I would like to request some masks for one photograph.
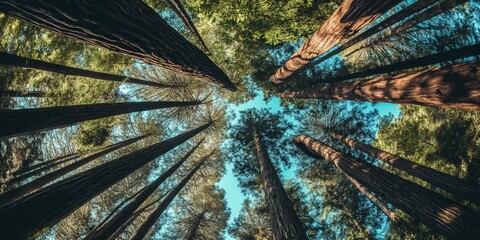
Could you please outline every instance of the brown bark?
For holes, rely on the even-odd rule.
[[[237,89],[225,73],[199,49],[189,42],[171,27],[152,9],[142,1],[112,0],[97,1],[93,0],[81,0],[59,1],[54,2],[42,0],[8,0],[0,2],[0,11],[39,27],[45,28],[83,42],[99,46],[115,52],[139,59],[147,63],[195,77],[218,85],[233,91]]]
[[[273,237],[276,240],[286,239],[299,240],[308,239],[302,224],[296,213],[290,200],[283,186],[269,157],[266,149],[256,128],[257,127],[253,127],[253,136],[255,144],[261,177],[266,200],[268,204],[269,212],[270,225],[272,229]]]
[[[0,97],[32,97],[41,98],[45,96],[45,93],[41,91],[31,91],[25,92],[13,90],[0,90]],[[2,56],[0,56],[0,63],[2,60]]]
[[[350,147],[355,148],[370,155],[395,168],[405,172],[412,176],[416,177],[456,195],[462,198],[480,205],[480,186],[441,172],[436,170],[397,156],[374,147],[336,133],[330,132],[331,137],[340,141]]]
[[[155,209],[142,224],[131,239],[132,240],[142,240],[147,234],[152,227],[161,215],[167,208],[168,206],[187,183],[196,172],[203,164],[207,160],[209,156],[202,158],[202,160],[184,176],[181,180],[167,195],[159,204]]]
[[[326,145],[306,135],[300,135],[295,137],[293,141],[301,150],[321,156],[328,162],[336,166],[347,175],[351,177],[383,199],[421,222],[449,239],[475,239],[480,233],[480,216],[473,211],[443,196],[372,165],[366,162],[350,156],[340,151]]]
[[[400,2],[401,0],[380,1],[374,0],[345,0],[339,7],[323,24],[313,35],[308,41],[301,46],[299,50],[290,57],[283,66],[278,69],[274,75],[270,77],[270,81],[279,84],[296,71],[304,66],[309,62],[320,55],[329,51],[340,42],[356,34],[363,28],[385,13],[388,10]]]
[[[198,134],[209,127],[212,123],[209,123],[169,139],[131,153],[88,170],[62,180],[46,187],[29,196],[24,197],[17,201],[4,207],[0,208],[0,230],[4,239],[26,239],[40,230],[54,225],[87,202],[99,194],[138,169]]]
[[[477,70],[480,66],[480,62],[475,62],[471,63],[462,63],[449,66],[433,68],[416,72],[410,73],[393,74],[388,76],[343,83],[336,85],[323,86],[315,89],[280,94],[283,98],[309,98],[324,99],[347,100],[377,102],[390,102],[400,104],[414,104],[418,105],[480,110],[480,84],[478,84],[480,77],[480,71]]]
[[[206,211],[202,211],[196,218],[195,221],[192,226],[188,229],[187,240],[194,240],[195,238],[196,233],[199,228],[202,221],[203,220],[206,213]]]
[[[23,197],[41,189],[44,186],[89,163],[96,159],[128,145],[132,144],[148,137],[150,135],[144,135],[139,137],[138,137],[127,140],[114,144],[103,150],[86,157],[57,170],[40,177],[26,184],[11,190],[1,195],[0,196],[0,207],[5,206],[13,202],[18,200]]]
[[[23,174],[27,173],[31,171],[36,170],[43,167],[48,166],[55,163],[56,162],[61,161],[67,159],[78,157],[80,155],[77,153],[72,153],[70,154],[69,154],[57,157],[49,160],[43,161],[42,162],[37,164],[24,167],[17,171],[12,174],[15,176],[19,176]]]
[[[105,103],[85,105],[65,106],[44,108],[32,109],[0,110],[0,140],[33,132],[40,131],[44,131],[68,126],[72,124],[84,121],[97,119],[121,114],[166,108],[194,106],[201,103],[197,101],[182,102],[168,101],[162,102],[158,102],[136,102],[114,103]]]

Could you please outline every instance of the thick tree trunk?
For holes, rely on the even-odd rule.
[[[345,154],[318,141],[306,135],[300,135],[295,137],[293,141],[301,150],[322,156],[328,162],[335,165],[343,172],[357,181],[389,203],[413,217],[449,239],[474,239],[478,237],[480,233],[480,216],[471,210],[441,195],[399,177],[382,169]]]
[[[210,51],[209,50],[200,34],[199,33],[192,20],[180,1],[181,0],[168,0],[166,1],[169,6],[182,21],[187,28],[189,29],[192,34],[194,34],[206,52]]]
[[[11,66],[39,70],[68,75],[86,77],[95,79],[130,83],[151,86],[162,88],[171,88],[176,86],[156,82],[148,81],[140,79],[117,75],[98,72],[81,69],[43,61],[32,59],[22,57],[2,52],[0,52],[0,65]],[[0,94],[2,94],[1,90]]]
[[[345,0],[333,14],[324,23],[313,35],[308,41],[301,46],[299,50],[290,57],[283,66],[278,69],[274,75],[270,77],[270,81],[280,84],[297,70],[303,67],[312,60],[320,55],[329,51],[340,42],[356,34],[363,28],[385,13],[388,10],[400,2],[401,0],[380,1],[374,0]]]
[[[124,156],[62,180],[46,187],[29,196],[23,198],[9,205],[0,208],[0,230],[4,238],[9,239],[25,239],[42,229],[46,227],[51,227],[90,200],[119,181],[138,169],[198,134],[209,127],[212,123],[209,123],[169,139],[139,150],[133,152]]]
[[[49,130],[68,126],[72,124],[84,121],[97,119],[121,114],[166,108],[194,106],[201,103],[197,101],[181,102],[169,102],[136,102],[114,103],[105,103],[86,105],[65,106],[44,108],[32,109],[4,110],[0,110],[0,140],[29,133],[39,131]]]
[[[41,98],[45,96],[45,93],[41,91],[31,91],[25,92],[13,90],[0,90],[0,97],[32,97]],[[0,62],[2,62],[3,58],[2,60],[1,52],[0,54]]]
[[[55,2],[40,0],[8,0],[0,2],[0,11],[39,27],[45,28],[83,42],[99,46],[143,61],[147,63],[202,79],[219,85],[233,91],[237,89],[224,72],[199,49],[189,42],[171,27],[152,9],[142,1],[112,0],[97,1],[93,0],[74,0]]]
[[[203,164],[207,160],[209,156],[202,158],[202,160],[184,176],[181,180],[167,195],[159,204],[156,208],[142,224],[134,235],[130,240],[143,240],[143,239],[161,215],[167,208],[168,206],[187,183],[196,172]]]
[[[253,134],[257,156],[259,163],[260,172],[265,195],[266,200],[268,204],[269,212],[270,225],[272,229],[273,236],[275,240],[287,239],[298,240],[308,239],[302,224],[296,213],[290,200],[283,186],[269,157],[266,149],[256,128],[257,127],[253,127]]]
[[[132,144],[148,137],[150,135],[144,135],[139,137],[134,138],[117,143],[110,146],[104,150],[93,154],[75,162],[68,165],[55,171],[47,174],[32,181],[26,184],[11,190],[1,195],[0,196],[0,207],[5,206],[13,202],[18,200],[23,197],[41,189],[42,187],[79,168],[91,162],[96,159],[128,145]]]
[[[151,183],[140,193],[125,207],[117,214],[110,220],[98,229],[89,233],[83,240],[92,240],[90,239],[102,240],[107,239],[110,235],[114,234],[117,229],[128,220],[138,207],[147,200],[148,197],[170,176],[188,159],[199,146],[201,143],[200,141],[196,146],[191,149],[187,154],[180,159],[172,166]]]
[[[206,211],[203,211],[196,217],[195,221],[192,226],[188,229],[188,233],[186,239],[189,240],[194,240],[196,235],[196,233],[199,228],[202,221],[203,220],[206,213]]]
[[[412,176],[416,177],[456,195],[459,197],[480,205],[480,186],[441,172],[436,170],[397,156],[374,147],[336,133],[330,132],[331,137],[342,142],[349,147],[355,148],[370,155],[395,168],[405,172]]]
[[[400,104],[414,104],[418,105],[480,110],[480,86],[478,82],[480,79],[480,62],[464,63],[448,66],[429,69],[411,73],[392,74],[388,76],[343,83],[336,85],[323,86],[319,88],[281,94],[282,97],[289,98],[309,98],[324,99],[347,100],[377,102],[390,102]]]
[[[29,172],[32,171],[48,166],[60,161],[66,160],[70,160],[72,159],[80,156],[80,154],[76,153],[73,153],[69,154],[57,157],[49,160],[43,161],[42,162],[37,164],[24,167],[17,171],[12,174],[15,176],[19,176]],[[47,168],[49,169],[51,167]]]

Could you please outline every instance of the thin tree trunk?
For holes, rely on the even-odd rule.
[[[278,69],[274,75],[270,77],[270,81],[279,84],[296,71],[301,68],[320,55],[329,51],[339,43],[344,40],[356,34],[363,28],[385,13],[388,10],[398,4],[401,0],[380,1],[374,0],[345,0],[339,7],[323,24],[313,35],[308,41],[301,46],[299,50],[288,59],[283,66]]]
[[[54,2],[42,0],[6,0],[0,2],[0,11],[39,27],[45,28],[83,42],[105,48],[115,52],[139,59],[147,63],[195,77],[221,86],[233,91],[237,89],[225,73],[199,49],[185,39],[162,19],[157,13],[142,1],[114,0],[97,1],[93,0],[58,2]]]
[[[436,170],[397,156],[374,147],[336,133],[330,131],[329,136],[342,142],[346,145],[364,152],[373,157],[378,159],[387,164],[395,168],[405,172],[412,176],[416,177],[456,195],[461,198],[466,199],[473,202],[473,203],[480,204],[480,186],[441,172]]]
[[[131,153],[93,168],[62,180],[46,187],[38,191],[30,196],[24,197],[17,201],[4,207],[0,208],[0,231],[5,239],[26,239],[40,230],[47,227],[51,227],[96,196],[133,172],[167,152],[193,137],[209,127],[212,123],[206,124],[177,136]]]
[[[80,156],[80,154],[76,153],[72,153],[70,154],[69,154],[57,157],[49,160],[43,161],[40,163],[33,165],[27,166],[13,173],[14,176],[19,176],[21,175],[40,168],[53,164],[56,162],[61,161],[67,159],[74,158]]]
[[[187,28],[189,29],[192,34],[194,34],[206,52],[210,51],[209,50],[205,43],[194,24],[189,15],[179,0],[168,0],[166,1],[169,6],[182,21]]]
[[[345,204],[346,203],[342,202],[340,204],[342,207],[345,213],[348,217],[350,221],[354,224],[358,231],[361,232],[363,238],[361,239],[366,239],[370,240],[371,239],[370,235],[368,231],[364,226],[364,225],[360,223],[356,217],[352,213]]]
[[[202,160],[184,176],[174,189],[171,190],[164,199],[159,204],[156,208],[142,224],[134,235],[130,240],[142,240],[147,234],[152,227],[161,215],[167,208],[168,206],[183,188],[191,178],[202,165],[207,160],[209,156],[202,158]]]
[[[95,79],[130,83],[150,86],[162,88],[171,88],[176,86],[134,78],[123,76],[111,74],[92,71],[62,65],[28,58],[18,56],[11,54],[0,52],[0,65],[11,66],[45,71],[62,74],[76,76],[86,77]]]
[[[201,103],[197,101],[180,102],[170,101],[158,102],[136,102],[114,103],[105,103],[85,105],[65,106],[44,108],[32,109],[0,110],[0,140],[29,133],[33,132],[49,130],[68,126],[72,124],[84,121],[97,119],[121,114],[166,108],[194,106]]]
[[[41,91],[31,91],[25,92],[13,90],[0,90],[0,97],[32,97],[41,98],[45,96],[45,93]],[[1,52],[0,54],[0,62],[2,62],[3,58],[2,60]]]
[[[288,196],[282,184],[270,159],[267,151],[255,126],[253,128],[253,135],[262,181],[265,197],[268,204],[269,212],[270,225],[272,229],[273,236],[275,240],[289,239],[296,240],[308,239],[302,224],[298,217]]]
[[[389,203],[413,217],[449,239],[475,239],[480,233],[480,216],[476,213],[439,194],[404,179],[366,162],[347,155],[342,152],[328,146],[306,135],[300,135],[295,137],[293,141],[301,150],[322,156],[328,162],[335,165],[342,171],[376,194]]]
[[[144,139],[150,135],[148,134],[142,136],[123,141],[112,145],[102,151],[100,151],[84,158],[68,165],[53,172],[47,174],[19,187],[13,189],[1,195],[0,196],[0,207],[5,206],[13,202],[18,200],[23,197],[41,189],[42,187],[79,168],[91,162],[96,159],[112,152],[119,149]]]
[[[411,104],[429,106],[445,107],[476,110],[480,110],[480,86],[478,82],[480,78],[480,71],[477,70],[480,66],[480,62],[464,63],[441,67],[433,68],[416,72],[410,73],[393,74],[388,76],[343,83],[336,85],[323,86],[318,88],[295,92],[284,93],[280,96],[287,98],[307,98],[324,99],[347,100],[375,102],[390,102],[400,104]]]
[[[189,240],[194,240],[195,238],[196,233],[199,228],[201,223],[204,218],[204,216],[206,213],[206,211],[202,211],[200,215],[196,217],[194,224],[188,229],[188,234],[186,239]]]
[[[142,203],[144,203],[151,194],[170,176],[190,157],[199,146],[202,143],[200,142],[188,152],[172,166],[151,183],[139,194],[132,201],[110,220],[98,229],[89,233],[83,240],[102,240],[107,239],[110,235],[114,234],[117,229],[124,223],[128,220],[128,219]]]

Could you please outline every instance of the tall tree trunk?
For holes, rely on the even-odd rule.
[[[293,141],[301,150],[322,156],[325,160],[334,165],[346,174],[356,180],[363,185],[386,201],[418,220],[449,239],[474,239],[478,237],[480,233],[480,216],[471,210],[443,196],[372,165],[366,162],[347,155],[340,151],[326,145],[306,135],[300,135],[295,137]]]
[[[130,240],[142,240],[147,234],[152,227],[161,215],[167,208],[168,206],[187,183],[196,172],[203,164],[207,160],[209,156],[202,158],[202,160],[184,176],[181,180],[167,195],[159,204],[156,208],[142,224],[134,235]]]
[[[49,130],[68,126],[72,124],[84,121],[97,119],[122,114],[157,109],[177,107],[184,107],[197,105],[201,103],[197,101],[180,102],[170,101],[160,102],[136,102],[114,103],[105,103],[85,105],[65,106],[44,108],[32,109],[0,110],[0,140],[29,133],[39,131]]]
[[[478,82],[480,79],[479,62],[463,63],[449,66],[433,68],[416,72],[410,73],[393,74],[388,76],[343,83],[336,85],[330,85],[302,91],[286,93],[281,94],[282,97],[289,98],[309,98],[324,99],[347,100],[377,102],[390,102],[400,104],[414,104],[418,105],[480,110],[480,86]]]
[[[198,229],[199,229],[201,223],[204,218],[206,211],[202,211],[200,214],[201,215],[196,216],[196,218],[194,224],[188,229],[187,240],[194,240]]]
[[[96,159],[112,152],[121,148],[129,145],[144,139],[150,135],[145,135],[120,142],[112,145],[102,151],[100,151],[84,158],[68,165],[53,172],[49,173],[30,182],[26,184],[11,190],[1,195],[0,196],[0,207],[5,206],[13,202],[18,200],[23,197],[41,189],[42,187],[79,168],[91,162]]]
[[[206,56],[206,54],[185,39],[162,19],[157,13],[142,1],[114,0],[97,1],[93,0],[58,2],[53,3],[45,0],[6,0],[0,2],[0,11],[39,27],[45,28],[83,42],[96,45],[143,61],[149,64],[156,65],[170,70],[192,76],[221,86],[233,91],[237,89],[225,73]]]
[[[25,239],[42,229],[46,227],[51,227],[90,200],[94,197],[148,163],[193,137],[209,127],[212,123],[211,122],[177,136],[131,153],[88,170],[62,180],[46,187],[38,191],[30,196],[24,197],[17,201],[4,207],[0,208],[0,230],[4,238],[9,239]]]
[[[189,29],[192,34],[194,34],[206,52],[210,51],[209,50],[200,34],[199,33],[192,20],[180,1],[181,0],[168,0],[166,1],[169,6],[182,21],[187,28]]]
[[[171,88],[176,86],[161,83],[157,82],[148,81],[140,79],[117,75],[86,70],[62,65],[28,58],[18,56],[11,54],[0,52],[0,65],[11,66],[39,70],[68,75],[86,77],[96,79],[137,84],[157,87],[162,88]]]
[[[374,147],[344,136],[334,132],[330,132],[329,135],[333,138],[342,142],[348,146],[359,150],[395,168],[405,172],[412,176],[416,177],[456,195],[461,198],[468,200],[480,205],[480,186],[441,172],[436,170],[416,163],[401,157],[399,157]]]
[[[145,202],[150,195],[170,176],[188,159],[199,146],[202,143],[200,142],[195,146],[190,151],[167,170],[151,183],[140,193],[125,207],[117,214],[110,220],[98,229],[89,233],[83,240],[90,240],[94,239],[98,240],[102,240],[106,239],[116,231],[120,226],[126,222],[140,205]]]
[[[13,90],[0,90],[0,97],[32,97],[41,98],[45,96],[45,93],[41,91],[31,91],[25,92]],[[0,54],[0,62],[2,62],[3,58],[2,60],[1,52]]]
[[[374,0],[345,0],[339,7],[323,24],[313,35],[308,41],[301,46],[299,50],[288,59],[283,66],[278,69],[274,75],[270,77],[270,81],[279,84],[296,71],[301,68],[320,55],[326,53],[342,41],[356,34],[363,28],[385,13],[388,10],[400,2],[401,0],[380,1]]]
[[[57,162],[60,161],[68,159],[72,159],[80,156],[80,154],[76,153],[72,153],[70,154],[69,154],[57,157],[49,160],[43,161],[42,162],[37,164],[24,167],[17,171],[12,174],[15,176],[19,176],[34,170],[36,170],[46,166],[48,166]]]
[[[262,182],[266,200],[268,204],[269,212],[270,225],[272,229],[273,236],[275,240],[287,239],[298,240],[308,239],[302,224],[296,213],[290,200],[284,188],[268,155],[268,153],[256,128],[257,127],[253,127],[253,136],[258,159]]]

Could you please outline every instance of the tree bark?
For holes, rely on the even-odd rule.
[[[86,77],[95,79],[130,83],[150,86],[162,88],[172,88],[176,86],[161,83],[157,82],[148,81],[140,79],[117,75],[86,70],[62,65],[28,58],[18,56],[11,54],[0,52],[0,65],[11,66],[45,71],[62,74],[76,76]]]
[[[48,166],[55,163],[55,162],[62,161],[68,159],[76,158],[77,157],[81,155],[77,153],[72,153],[70,154],[69,154],[57,157],[49,160],[43,161],[40,163],[33,165],[27,166],[13,173],[14,176],[19,176],[34,170],[36,170],[46,166]]]
[[[170,191],[164,199],[159,204],[156,208],[142,224],[134,235],[130,240],[142,240],[147,234],[152,227],[161,215],[167,208],[168,206],[187,183],[196,172],[203,164],[207,160],[209,156],[202,159],[198,164],[187,173],[175,187],[175,188]]]
[[[147,63],[195,77],[221,86],[233,91],[237,89],[225,73],[199,49],[189,42],[171,27],[152,9],[142,1],[112,0],[97,1],[93,0],[72,0],[56,2],[41,0],[7,0],[0,2],[0,11],[39,27],[45,28],[83,42],[99,46],[115,52],[139,59]]]
[[[262,182],[266,200],[268,204],[269,212],[270,225],[272,229],[273,239],[278,240],[286,239],[299,240],[308,239],[302,224],[296,213],[290,200],[283,186],[269,157],[266,149],[256,128],[257,127],[253,127],[253,136],[255,144]]]
[[[140,205],[145,202],[150,195],[170,176],[190,157],[199,146],[201,143],[200,141],[196,146],[192,148],[189,152],[179,160],[172,166],[151,183],[140,193],[125,207],[117,214],[110,220],[98,229],[89,233],[83,240],[103,240],[114,234],[116,230],[126,222]]]
[[[335,85],[323,86],[319,88],[281,94],[282,97],[289,98],[309,98],[324,99],[347,100],[377,102],[388,102],[400,104],[411,104],[429,106],[445,107],[476,110],[480,110],[480,86],[478,82],[480,79],[479,62],[464,63],[441,67],[433,68],[411,73],[394,74],[383,77],[379,77],[371,79],[342,83]]]
[[[0,110],[0,140],[29,133],[39,131],[44,131],[68,126],[72,124],[84,121],[97,119],[122,114],[157,109],[177,107],[182,107],[193,106],[201,103],[197,101],[181,102],[170,101],[172,102],[164,101],[166,102],[136,102],[114,103],[105,103],[85,105],[65,106],[44,108],[32,109]]]
[[[449,239],[475,239],[480,233],[480,216],[473,211],[441,195],[399,177],[382,169],[345,154],[340,151],[326,145],[306,135],[300,135],[295,137],[293,141],[301,150],[322,156],[326,161],[336,166],[347,175],[351,177],[388,202],[431,228]]]
[[[346,145],[364,152],[373,157],[378,159],[387,164],[395,168],[405,172],[412,176],[416,177],[456,195],[459,197],[480,205],[480,186],[441,172],[436,170],[397,156],[374,147],[344,136],[334,132],[330,132],[329,135],[333,138],[340,141]]]
[[[313,35],[308,41],[301,46],[299,50],[290,57],[283,66],[278,69],[274,75],[270,77],[270,81],[279,84],[299,69],[305,66],[309,62],[320,55],[329,51],[340,42],[358,33],[363,28],[385,13],[388,10],[400,2],[401,0],[380,1],[374,0],[345,0],[339,7],[323,24]]]
[[[138,169],[208,128],[212,123],[211,122],[177,136],[131,153],[88,170],[62,180],[46,187],[29,196],[24,197],[17,201],[4,207],[0,208],[0,230],[4,238],[9,239],[26,239],[40,230],[47,227],[51,227],[90,200],[119,181]]]
[[[202,211],[199,216],[197,216],[193,225],[188,229],[187,240],[194,240],[195,238],[196,233],[199,228],[201,223],[204,218],[204,216],[206,213],[206,211]]]
[[[31,91],[25,92],[13,90],[0,90],[0,97],[32,97],[41,98],[45,96],[45,93],[41,91]],[[0,62],[2,62],[2,56],[0,56]]]
[[[26,184],[11,190],[1,195],[0,196],[0,207],[5,206],[13,202],[18,200],[23,197],[41,189],[42,187],[79,168],[91,162],[96,159],[128,145],[132,144],[148,137],[150,135],[144,135],[139,137],[134,138],[117,143],[110,146],[104,150],[93,154],[75,162],[68,165],[55,171],[47,174],[32,181]]]

